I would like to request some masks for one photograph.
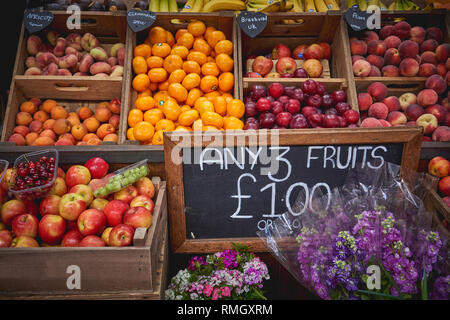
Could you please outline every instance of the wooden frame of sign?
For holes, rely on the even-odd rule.
[[[223,147],[224,132],[211,131],[213,132],[196,132],[192,133],[180,132],[169,132],[164,134],[164,151],[166,178],[167,182],[170,238],[172,251],[176,253],[210,253],[233,248],[232,243],[243,243],[249,245],[254,252],[268,252],[266,246],[257,236],[253,237],[193,239],[187,239],[185,195],[183,175],[183,163],[179,161],[174,162],[171,156],[173,151],[180,155],[182,148],[207,147]],[[259,141],[269,141],[266,145],[270,145],[271,135],[277,132],[278,136],[279,146],[324,146],[347,145],[364,145],[403,144],[401,159],[401,169],[417,170],[420,158],[422,138],[422,127],[397,127],[395,128],[350,128],[328,129],[305,129],[242,131],[236,131],[232,134],[235,145],[230,147],[254,146],[255,134]]]

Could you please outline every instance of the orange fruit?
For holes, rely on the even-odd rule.
[[[149,78],[151,82],[162,82],[166,81],[168,76],[167,71],[163,68],[153,68],[149,70],[148,74],[148,78]]]
[[[202,131],[203,125],[202,120],[200,119],[196,120],[195,120],[192,126],[193,131]]]
[[[201,90],[197,88],[194,88],[189,91],[187,98],[185,102],[186,104],[192,107],[195,103],[197,99],[201,97],[203,93],[202,92]]]
[[[161,110],[157,108],[152,108],[154,109],[147,110],[144,114],[143,120],[148,122],[152,124],[152,125],[156,125],[156,123],[160,120],[164,118],[164,114],[163,114],[162,110]]]
[[[133,128],[129,128],[128,130],[127,128],[127,132],[126,135],[128,140],[136,140],[133,133]]]
[[[184,59],[188,56],[189,52],[189,49],[184,46],[180,45],[176,45],[178,46],[173,47],[171,51],[171,55],[175,55],[179,56],[183,59]]]
[[[155,104],[158,108],[162,109],[163,104],[168,100],[172,100],[175,101],[173,98],[169,97],[168,92],[166,91],[158,91],[154,96]]]
[[[237,118],[242,118],[245,112],[245,106],[243,102],[241,100],[237,99],[234,99],[227,103],[227,112],[228,116],[233,116]]]
[[[162,67],[164,62],[163,58],[156,56],[152,56],[148,58],[147,58],[146,62],[149,69]]]
[[[193,45],[194,40],[194,36],[191,33],[187,32],[180,36],[177,40],[177,44],[180,45],[184,46],[188,49],[191,49]]]
[[[146,111],[151,109],[153,108],[155,103],[153,98],[148,96],[146,97],[141,97],[136,100],[135,104],[136,108],[142,111]]]
[[[175,34],[175,39],[177,42],[179,38],[183,35],[189,31],[186,29],[178,29],[176,33]]]
[[[183,65],[183,60],[180,56],[176,55],[168,55],[164,60],[163,66],[165,70],[169,73],[171,73],[176,70],[179,69],[181,69]]]
[[[214,91],[218,89],[218,80],[215,76],[211,76],[207,75],[209,76],[205,76],[201,79],[200,88],[204,93],[208,93]]]
[[[192,109],[191,108],[190,106],[185,104],[185,105],[182,106],[180,110],[182,112],[188,111]]]
[[[186,76],[186,72],[184,70],[180,69],[175,69],[170,75],[168,79],[169,84],[176,83],[181,83],[185,77]]]
[[[163,119],[159,121],[158,121],[155,126],[156,131],[172,131],[175,129],[175,125],[172,120],[167,119]]]
[[[184,61],[183,64],[183,70],[187,73],[195,73],[200,74],[201,72],[201,68],[199,64],[195,61]]]
[[[168,119],[174,121],[176,121],[178,118],[181,112],[179,105],[177,103],[170,100],[169,100],[165,102],[162,107],[162,110],[167,120]]]
[[[152,91],[149,89],[144,90],[146,91],[140,92],[137,96],[137,98],[144,97],[152,97]]]
[[[194,41],[193,48],[194,50],[200,52],[201,52],[207,56],[209,56],[211,52],[211,48],[205,39],[197,39]]]
[[[217,77],[220,73],[220,71],[216,63],[215,64],[215,60],[212,61],[214,62],[207,62],[201,66],[201,72],[204,76],[209,75],[215,76]]]
[[[214,112],[214,104],[206,98],[200,97],[202,98],[197,99],[197,100],[194,107],[200,114],[201,115],[206,112]]]
[[[178,125],[174,131],[181,131],[190,132],[193,130],[189,127],[183,126],[179,125],[179,127]]]
[[[167,91],[170,84],[168,81],[165,81],[158,84],[158,90],[161,91]]]
[[[228,55],[224,53],[223,53],[216,55],[216,63],[221,71],[224,72],[228,72],[233,70],[234,64],[234,60]]]
[[[212,32],[218,30],[215,27],[211,26],[207,26],[207,27],[203,36],[204,36],[205,40],[207,40],[207,39]]]
[[[227,92],[233,89],[234,85],[234,77],[233,73],[229,72],[225,72],[221,74],[218,79],[219,83],[219,89],[223,92]]]
[[[175,44],[175,40],[173,34],[171,32],[167,31],[166,32],[166,43],[168,43],[171,47]]]
[[[201,81],[201,80],[200,76],[196,73],[191,73],[187,75],[184,78],[182,82],[182,86],[186,88],[188,90],[190,90],[199,86]]]
[[[136,140],[141,141],[147,141],[151,140],[154,134],[155,130],[154,126],[150,123],[148,122],[142,121],[138,123],[133,127],[133,134]]]
[[[135,109],[130,110],[129,114],[128,115],[128,124],[130,127],[134,127],[136,124],[142,121],[143,121],[143,114],[141,110],[135,108]]]
[[[156,83],[150,83],[149,90],[151,90],[153,92],[157,90],[158,86],[158,84]]]
[[[244,123],[238,118],[233,116],[229,116],[224,119],[224,128],[227,130],[242,130],[244,126]]]
[[[201,66],[207,62],[207,56],[203,53],[199,51],[192,51],[188,54],[187,59],[189,61],[194,61],[198,63]]]
[[[223,96],[219,96],[214,98],[213,98],[212,102],[213,102],[215,112],[222,116],[225,116],[227,112],[227,104],[226,100]]]
[[[217,128],[222,128],[224,123],[223,117],[218,114],[217,113],[208,111],[201,114],[201,118],[204,126],[213,126]]]
[[[221,95],[218,91],[214,91],[207,93],[202,96],[205,97],[212,102],[214,98],[215,98]]]
[[[211,48],[215,48],[215,46],[219,41],[226,40],[226,36],[225,35],[222,31],[216,30],[208,34],[208,35],[206,38],[207,41]]]
[[[145,59],[146,59],[152,55],[152,49],[149,45],[145,44],[140,44],[134,48],[134,57],[142,57]]]
[[[232,56],[233,52],[233,45],[231,41],[227,40],[222,40],[218,42],[217,43],[214,48],[214,50],[217,55],[223,53],[227,54],[230,56]]]
[[[147,74],[139,74],[135,76],[132,82],[132,86],[136,91],[141,92],[145,91],[149,88],[150,82],[150,80]]]
[[[148,40],[150,41],[151,45],[153,45],[157,43],[162,43],[167,42],[167,35],[166,30],[161,27],[156,26],[152,28],[151,28],[148,35]]]
[[[200,21],[193,21],[189,23],[187,27],[188,32],[192,34],[195,37],[200,36],[204,34],[206,30],[206,26],[204,22]]]
[[[235,98],[229,93],[224,93],[223,92],[222,97],[224,97],[227,103],[227,104]]]
[[[179,115],[178,121],[180,125],[185,126],[191,126],[194,122],[196,120],[200,118],[199,114],[197,110],[191,109],[191,110],[183,112]]]
[[[204,126],[202,127],[202,131],[219,131],[219,129],[214,126],[210,125],[206,126]]]
[[[187,89],[181,84],[179,83],[173,83],[169,85],[168,92],[170,96],[176,99],[178,103],[184,102],[187,99],[188,93]],[[186,79],[187,75],[185,78]]]
[[[147,63],[144,57],[140,56],[136,56],[132,61],[133,69],[136,74],[146,74],[148,68]]]
[[[153,136],[151,143],[154,145],[162,145],[163,143],[163,135],[164,131],[162,130],[157,130]]]
[[[152,52],[154,56],[158,56],[162,58],[164,58],[170,54],[171,50],[171,47],[166,43],[161,42],[154,44],[152,48]]]

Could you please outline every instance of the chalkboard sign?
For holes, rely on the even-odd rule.
[[[360,11],[359,7],[357,6],[353,6],[353,7],[347,10],[345,14],[345,18],[349,26],[355,31],[359,31],[367,29],[367,21],[368,19],[372,14],[365,11]]]
[[[232,242],[249,243],[255,251],[266,250],[265,246],[256,236],[256,232],[263,229],[286,211],[299,216],[312,203],[312,199],[330,194],[332,189],[343,184],[350,169],[367,167],[375,169],[387,162],[398,164],[405,168],[416,170],[419,162],[422,135],[420,128],[396,128],[384,130],[359,128],[355,129],[285,130],[262,131],[257,134],[248,132],[229,134],[219,133],[212,135],[171,133],[164,136],[166,175],[168,190],[169,215],[172,247],[177,253],[213,252],[231,247]],[[183,155],[177,159],[178,154]]]
[[[238,23],[243,32],[245,32],[249,37],[254,38],[264,30],[267,24],[267,15],[260,12],[256,12],[242,11],[238,16]]]
[[[30,33],[34,33],[42,30],[49,26],[52,22],[54,17],[53,13],[48,11],[40,11],[37,9],[26,9],[24,15],[24,23],[25,27]]]
[[[139,32],[144,30],[148,28],[154,23],[156,19],[156,15],[154,12],[150,11],[144,11],[136,9],[132,9],[127,11],[127,22],[131,29],[135,32]]]

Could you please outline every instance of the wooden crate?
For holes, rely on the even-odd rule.
[[[425,0],[410,0],[414,3],[420,7],[421,9],[426,7],[427,4]],[[348,7],[348,1],[346,0],[341,0],[341,9],[346,10]],[[387,7],[393,3],[395,1],[393,0],[381,0],[382,3]],[[396,13],[401,12],[410,13],[411,11],[396,11],[395,12]],[[424,10],[426,14],[428,11],[428,10]],[[395,11],[390,11],[388,12],[393,12]],[[419,12],[417,11],[413,11],[414,12]]]
[[[167,194],[165,181],[157,184],[152,226],[147,230],[141,229],[135,230],[134,245],[130,247],[104,247],[84,248],[78,247],[20,248],[8,248],[1,251],[0,258],[0,297],[6,299],[15,297],[40,298],[57,297],[88,298],[97,297],[101,298],[110,297],[162,297],[158,291],[166,287],[166,265],[162,269],[159,263],[162,248],[167,250],[163,244],[164,236],[167,232]],[[67,271],[69,266],[78,266],[81,271],[81,288],[69,290],[67,286],[70,281],[71,273]],[[125,165],[113,165],[114,169]]]
[[[435,187],[430,189],[424,201],[425,208],[432,214],[432,220],[433,228],[438,231],[442,236],[443,234],[446,238],[450,238],[450,232],[448,228],[444,226],[443,221],[445,220],[448,226],[450,223],[450,209],[442,199],[437,192]],[[436,178],[436,185],[438,181]]]
[[[233,42],[234,76],[235,76],[234,89],[234,97],[238,98],[242,98],[239,94],[238,86],[240,74],[238,64],[238,53],[237,26],[232,12],[219,12],[217,13],[158,13],[157,18],[151,27],[159,26],[173,33],[182,28],[186,28],[189,21],[194,19],[201,20],[208,26],[212,26],[223,32],[229,40]],[[132,87],[132,79],[134,75],[132,69],[132,59],[128,59],[125,66],[130,72],[125,80],[126,88],[126,94],[125,99],[122,104],[125,117],[122,118],[121,129],[119,137],[119,144],[137,144],[137,141],[131,141],[127,139],[126,134],[128,127],[127,116],[129,111],[134,107],[137,97],[137,93]],[[143,43],[148,34],[149,29],[138,33],[128,32],[127,42],[128,44],[127,51],[127,56],[133,57],[133,50],[136,45]],[[154,150],[163,151],[163,146],[152,146]],[[175,23],[174,19],[179,19],[184,23]]]
[[[348,41],[344,41],[346,37],[346,27],[341,15],[340,11],[328,11],[330,12],[307,13],[268,13],[268,23],[264,31],[259,35],[252,39],[240,30],[238,33],[238,39],[240,46],[239,55],[239,73],[242,77],[240,84],[241,94],[242,98],[252,85],[258,83],[268,83],[279,82],[285,85],[300,85],[307,79],[295,78],[253,78],[243,77],[246,72],[244,65],[248,56],[255,55],[260,55],[266,52],[270,52],[275,45],[279,43],[286,44],[292,51],[297,45],[304,44],[309,44],[321,42],[327,42],[331,44],[332,56],[329,62],[329,74],[330,78],[318,78],[314,80],[324,83],[327,89],[338,88],[347,90],[349,104],[357,111],[357,98],[353,81],[349,80],[352,75],[351,62],[349,54]],[[280,24],[284,19],[297,20],[303,19],[303,23],[289,24]]]

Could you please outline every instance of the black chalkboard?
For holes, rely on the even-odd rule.
[[[37,9],[26,9],[24,15],[24,23],[25,27],[30,33],[34,33],[42,30],[49,26],[53,21],[54,16],[52,12],[46,11],[41,11]]]
[[[359,7],[357,6],[353,6],[353,7],[347,10],[345,14],[345,18],[347,22],[348,25],[355,31],[359,31],[367,29],[367,19],[373,14],[370,14],[365,11],[360,11]]]
[[[403,144],[399,143],[373,145],[295,146],[284,146],[270,147],[273,152],[278,152],[279,160],[272,163],[279,163],[279,170],[273,177],[261,173],[261,169],[270,167],[263,154],[274,155],[264,148],[255,162],[249,152],[257,154],[257,147],[212,148],[183,148],[183,176],[186,222],[186,236],[188,240],[193,239],[228,238],[255,237],[257,230],[262,229],[279,215],[288,211],[286,200],[288,194],[292,212],[298,213],[301,208],[294,206],[295,200],[306,188],[316,196],[343,184],[350,167],[370,166],[376,167],[388,162],[400,165],[402,160]],[[224,160],[220,163],[204,163],[220,159]]]
[[[144,30],[148,28],[154,23],[156,19],[156,15],[154,12],[150,11],[145,11],[137,9],[132,9],[127,11],[127,22],[131,29],[135,32],[139,32]]]
[[[242,11],[238,16],[238,21],[239,25],[243,32],[245,32],[249,37],[254,38],[264,30],[267,24],[267,15],[260,12],[256,12]]]

